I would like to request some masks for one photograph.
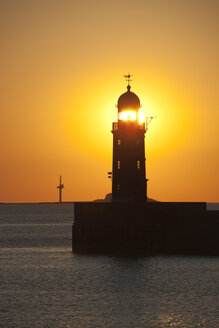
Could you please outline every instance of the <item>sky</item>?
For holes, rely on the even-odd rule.
[[[117,120],[117,110],[115,106],[120,95],[127,90],[123,74],[133,73],[132,89],[139,97],[146,117],[157,116],[151,122],[145,139],[148,186],[148,197],[162,201],[196,201],[219,202],[219,64],[219,0],[110,0],[0,0],[0,148],[1,152],[0,171],[1,186],[0,202],[45,202],[58,200],[59,174],[64,178],[63,201],[88,201],[103,197],[111,191],[111,180],[107,178],[107,172],[112,170],[112,122]]]

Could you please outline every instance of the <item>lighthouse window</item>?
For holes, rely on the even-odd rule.
[[[137,164],[137,169],[140,169],[140,161],[138,159]]]
[[[140,144],[140,140],[137,140],[137,144]]]
[[[117,168],[120,169],[120,161],[118,161],[117,164]]]
[[[118,145],[121,145],[121,141],[122,140],[118,139]]]
[[[120,189],[120,184],[118,184],[117,187],[117,191],[121,190]]]

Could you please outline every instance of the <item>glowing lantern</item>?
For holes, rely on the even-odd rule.
[[[140,101],[137,95],[129,90],[132,88],[128,84],[127,88],[127,92],[121,95],[118,100],[118,120],[121,121],[135,121],[141,125],[144,121],[144,114],[141,108]]]
[[[126,110],[119,113],[119,120],[130,121],[135,121],[136,119],[136,111],[132,110]]]

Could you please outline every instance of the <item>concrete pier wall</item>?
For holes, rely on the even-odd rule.
[[[75,219],[72,230],[72,248],[75,253],[96,254],[112,254],[141,255],[166,254],[182,254],[219,255],[219,211],[206,211],[206,203],[150,203],[146,204],[128,203],[88,203],[75,203]]]

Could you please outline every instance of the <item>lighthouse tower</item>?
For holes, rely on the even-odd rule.
[[[112,182],[112,201],[115,202],[147,202],[147,183],[145,165],[145,146],[144,141],[146,130],[144,121],[142,117],[141,106],[139,98],[135,93],[131,92],[130,79],[130,75],[125,76],[128,80],[127,92],[124,93],[119,97],[117,106],[118,110],[118,121],[113,123],[112,127],[113,139],[113,159]]]

